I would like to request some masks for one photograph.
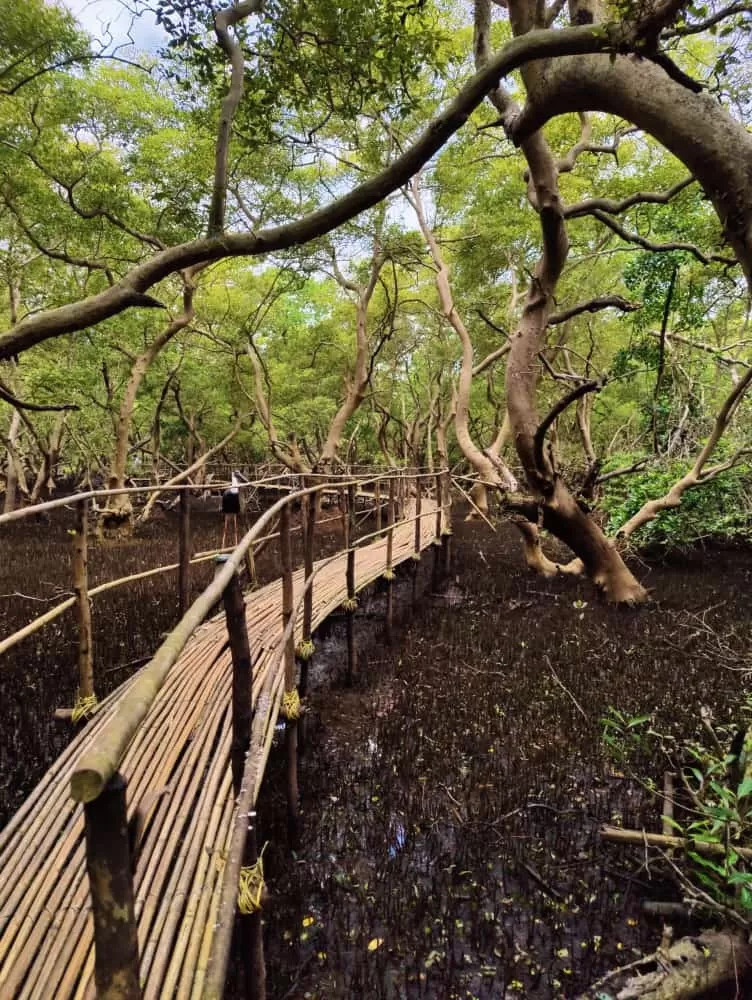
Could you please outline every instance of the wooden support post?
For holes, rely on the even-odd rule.
[[[232,691],[233,699],[231,761],[234,795],[238,797],[241,790],[246,760],[250,745],[252,717],[252,662],[248,636],[244,600],[238,576],[235,574],[224,591],[223,599],[233,664],[233,678]],[[262,1000],[265,996],[265,968],[261,916],[261,911],[241,915],[240,932],[243,942],[242,952],[243,956],[247,1000]],[[257,861],[257,844],[254,813],[250,814],[242,864],[251,868]],[[219,555],[216,560],[219,565],[227,561],[227,555]]]
[[[190,519],[190,491],[182,490],[180,497],[179,555],[179,614],[182,619],[191,603],[190,599],[191,585],[190,578],[191,542]]]
[[[377,532],[381,532],[382,528],[382,517],[381,494],[381,482],[378,478],[374,484],[374,488],[376,515],[376,528]]]
[[[300,665],[300,683],[299,687],[301,697],[305,697],[307,690],[309,661],[312,654],[312,631],[313,585],[311,585],[304,595]],[[314,536],[316,516],[316,508],[315,495],[307,495],[303,497],[301,514],[303,531],[304,559],[304,581],[310,577],[313,571],[314,559]]]
[[[237,572],[225,589],[223,599],[233,665],[232,700],[232,728],[231,761],[234,793],[236,798],[240,791],[246,759],[250,744],[252,712],[252,663],[247,628],[244,600]],[[216,556],[216,564],[221,565],[228,561],[226,555]]]
[[[294,849],[298,843],[299,818],[298,757],[298,715],[296,710],[288,710],[286,717],[287,796],[288,812],[288,835],[290,846]],[[290,504],[285,504],[280,513],[279,525],[280,539],[280,562],[282,573],[282,627],[284,631],[293,616],[293,582],[290,531]],[[291,631],[284,650],[285,681],[284,688],[285,696],[292,699],[297,693],[295,671],[294,630]]]
[[[98,797],[84,805],[87,861],[94,925],[96,995],[99,1000],[140,1000],[139,959],[126,805],[126,780],[117,772]]]
[[[258,908],[255,912],[241,915],[240,928],[246,988],[245,992],[246,1000],[266,1000],[266,973],[263,942],[262,910]],[[252,867],[257,863],[258,857],[256,826],[256,811],[251,811],[248,815],[248,825],[243,857],[243,867]]]
[[[246,552],[246,565],[250,584],[253,589],[258,588],[258,578],[255,563],[254,548],[254,544],[250,544]]]
[[[79,688],[78,697],[79,701],[93,697],[94,691],[91,612],[88,591],[88,500],[78,501],[76,508],[76,528],[73,537],[73,585],[79,636],[78,664],[79,680]]]
[[[422,504],[421,489],[421,482],[420,478],[416,476],[415,481],[416,494],[415,503],[415,520],[414,547],[412,557],[412,601],[414,605],[417,598],[417,584],[419,564],[421,556],[421,508]]]
[[[385,573],[387,584],[386,611],[386,636],[389,643],[393,642],[393,584],[394,580],[393,561],[393,540],[395,516],[395,503],[396,483],[392,477],[389,481],[389,497],[387,511],[387,530],[386,563]]]
[[[347,614],[346,623],[348,656],[346,682],[348,687],[352,685],[357,666],[357,649],[355,639],[354,620],[357,603],[355,581],[355,551],[353,545],[355,510],[355,485],[349,485],[347,492],[347,528],[346,537],[347,557],[346,576],[347,598]]]
[[[451,573],[451,511],[448,506],[451,500],[451,472],[447,469],[442,474],[443,483],[442,502],[448,508],[444,513],[444,525],[442,532],[443,572],[445,579]]]
[[[435,593],[439,591],[441,584],[443,559],[442,540],[442,481],[441,474],[436,474],[435,481],[436,503],[437,504],[433,550],[432,583],[432,589]]]

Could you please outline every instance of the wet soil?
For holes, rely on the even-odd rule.
[[[455,522],[453,573],[443,593],[431,595],[426,554],[420,582],[429,595],[411,611],[408,588],[402,585],[404,625],[393,649],[384,644],[375,617],[359,617],[359,674],[351,691],[325,686],[312,693],[307,752],[301,766],[303,841],[292,859],[284,848],[283,774],[273,762],[259,807],[261,834],[269,838],[265,867],[274,898],[265,919],[269,996],[277,998],[571,998],[602,975],[658,946],[662,926],[641,914],[642,900],[677,898],[657,868],[644,865],[644,851],[602,843],[597,830],[603,821],[660,832],[660,805],[614,771],[601,752],[600,721],[611,704],[628,713],[656,711],[656,725],[682,736],[698,733],[700,705],[710,706],[719,720],[732,717],[751,660],[749,650],[749,593],[752,553],[744,550],[701,550],[634,566],[638,575],[653,591],[654,603],[633,611],[602,604],[587,581],[544,581],[524,569],[515,533],[503,527],[495,537],[484,524]],[[330,646],[318,651],[318,676],[331,680],[344,661],[343,650]],[[659,779],[661,762],[645,761],[646,775]]]

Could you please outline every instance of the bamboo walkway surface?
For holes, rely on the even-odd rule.
[[[223,614],[205,623],[195,634],[170,672],[153,706],[126,753],[120,769],[128,781],[129,816],[142,804],[153,803],[143,833],[134,881],[144,1000],[201,997],[215,923],[223,866],[231,834],[234,806],[230,765],[232,666]],[[83,810],[69,795],[69,779],[81,752],[112,715],[133,678],[104,701],[99,712],[69,745],[0,835],[0,998],[15,998],[94,998],[93,926],[86,868]],[[284,686],[284,658],[277,657],[282,630],[280,578],[246,597],[246,613],[253,663],[254,710],[266,712],[265,738],[257,774],[262,775],[271,745]],[[313,628],[339,607],[346,596],[344,551],[321,568],[313,584]],[[386,540],[382,538],[356,551],[356,579],[358,590],[379,578],[385,570]],[[416,526],[409,522],[394,529],[393,565],[411,558]],[[425,499],[421,523],[421,549],[432,544],[435,530],[435,504]],[[295,572],[296,607],[303,579],[303,570]],[[295,641],[300,638],[301,613],[299,609]],[[262,687],[272,695],[257,701]]]

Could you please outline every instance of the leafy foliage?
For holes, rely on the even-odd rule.
[[[752,468],[745,464],[739,464],[706,483],[685,492],[680,507],[661,512],[656,519],[642,527],[636,541],[641,546],[681,547],[712,538],[727,540],[752,538]],[[598,508],[606,515],[608,527],[614,532],[640,509],[645,502],[665,494],[687,470],[687,463],[662,461],[653,463],[646,469],[605,481]],[[640,456],[632,454],[615,454],[604,467],[604,472],[630,465],[639,460]]]
[[[703,738],[683,741],[655,730],[651,714],[629,717],[612,706],[602,721],[602,738],[608,754],[615,764],[654,793],[658,791],[654,780],[644,776],[645,759],[668,759],[680,784],[675,791],[674,818],[668,821],[675,834],[691,842],[684,859],[675,859],[690,895],[714,901],[720,908],[733,910],[746,922],[752,922],[752,873],[749,862],[738,851],[752,846],[752,742],[748,734],[752,720],[752,695],[747,694],[739,709],[738,721],[733,726],[714,723],[706,709],[701,709]],[[710,854],[701,845],[717,845],[718,852]]]

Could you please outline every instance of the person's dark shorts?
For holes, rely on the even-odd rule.
[[[240,499],[239,492],[232,492],[228,490],[222,495],[222,513],[226,515],[236,515],[240,513]]]

